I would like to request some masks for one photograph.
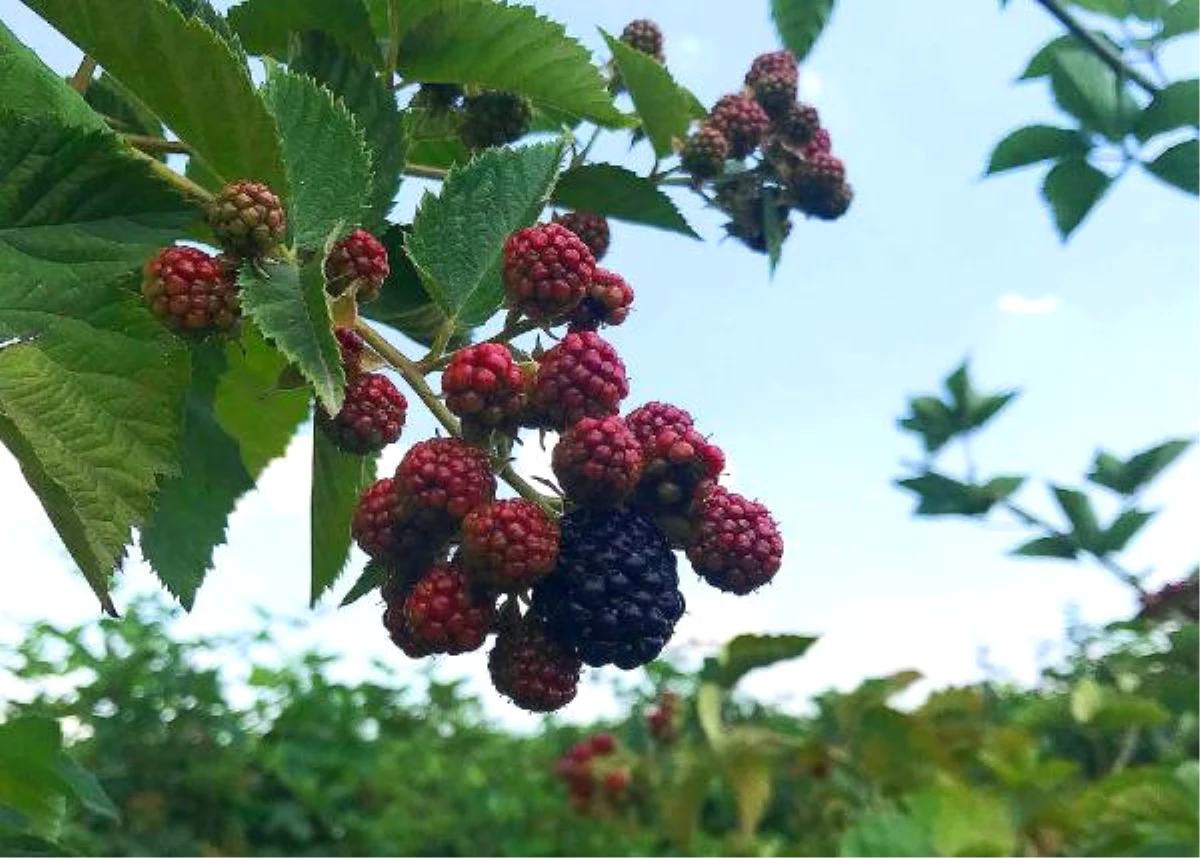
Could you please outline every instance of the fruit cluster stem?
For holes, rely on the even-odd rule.
[[[98,66],[97,61],[92,57],[85,54],[71,79],[70,84],[74,90],[82,95],[86,92],[93,78],[95,72]]]
[[[1158,93],[1159,87],[1145,75],[1128,64],[1119,52],[1084,26],[1057,0],[1034,0],[1066,28],[1071,35],[1081,42],[1116,74],[1118,78],[1131,80],[1144,90],[1148,95],[1153,96]]]
[[[214,198],[211,193],[185,176],[173,170],[164,163],[131,145],[127,152],[143,160],[150,169],[162,179],[182,193],[203,205],[208,204]]]
[[[380,333],[359,317],[355,323],[355,329],[369,346],[395,369],[411,389],[451,436],[461,438],[461,427],[459,422],[428,384],[420,367],[395,347]],[[512,469],[511,463],[506,463],[497,473],[506,482],[522,497],[534,503],[549,513],[555,511],[551,501]]]

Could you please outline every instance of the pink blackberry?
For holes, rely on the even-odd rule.
[[[509,237],[504,248],[503,280],[508,305],[536,321],[549,321],[574,309],[583,299],[594,274],[595,260],[591,252],[581,239],[561,224],[547,223],[519,230]]]
[[[523,498],[497,501],[476,507],[463,521],[461,539],[463,565],[473,579],[502,591],[513,592],[522,590],[552,570],[557,559],[559,538],[557,526],[539,506]]]
[[[530,614],[513,626],[501,629],[488,659],[489,672],[495,689],[519,707],[534,712],[546,712],[559,709],[568,704],[576,695],[581,667],[580,659],[549,638],[540,620]]]
[[[334,245],[325,261],[325,274],[328,292],[333,295],[339,295],[353,287],[358,300],[371,301],[378,297],[390,271],[387,250],[375,236],[363,229],[356,229]]]
[[[458,654],[479,648],[483,643],[495,617],[495,599],[480,589],[473,586],[461,569],[451,564],[433,564],[418,580],[404,601],[404,616],[414,640],[431,652]]]
[[[552,453],[552,467],[560,485],[570,500],[582,506],[612,506],[625,501],[637,485],[642,469],[641,444],[619,416],[599,418],[585,417],[576,423],[561,436]]]
[[[806,158],[812,159],[819,153],[825,153],[827,154],[832,152],[832,144],[831,137],[827,129],[821,128],[817,128],[813,133],[811,141],[807,144],[803,152]]]
[[[753,91],[755,98],[770,117],[778,116],[785,112],[795,99],[798,85],[798,67],[794,56],[788,50],[780,50],[760,55],[755,58],[745,80],[746,85]]]
[[[625,418],[626,425],[644,448],[649,447],[662,429],[670,428],[681,434],[694,427],[693,417],[685,410],[671,404],[655,401],[651,401],[631,411]]]
[[[569,318],[569,331],[594,330],[601,325],[619,325],[627,318],[634,296],[633,290],[623,277],[606,269],[597,268],[583,300],[572,312]]]
[[[722,97],[713,108],[709,121],[728,139],[731,157],[742,160],[756,148],[769,127],[770,118],[760,105],[751,98],[742,94],[731,94]]]
[[[485,342],[461,349],[455,353],[442,375],[441,384],[448,409],[467,422],[484,428],[513,427],[525,405],[526,395],[524,375],[505,344]]]
[[[440,514],[454,524],[459,523],[474,508],[493,499],[496,488],[496,481],[485,453],[460,440],[453,438],[433,438],[413,445],[400,462],[395,474],[395,488],[405,509],[423,510]]]
[[[729,155],[730,143],[721,129],[710,123],[704,123],[686,141],[680,155],[681,166],[696,180],[710,179],[720,175],[724,170],[725,161]]]
[[[584,417],[601,417],[616,414],[629,389],[624,364],[611,345],[593,331],[569,333],[556,345],[540,357],[530,396],[527,419],[535,425],[558,430],[563,430]]]
[[[694,540],[687,548],[687,555],[695,571],[715,588],[741,595],[751,592],[771,580],[779,570],[783,551],[783,543],[777,526],[765,506],[715,485],[699,500]]]
[[[144,263],[142,293],[151,311],[169,327],[180,332],[204,333],[232,330],[241,314],[236,281],[227,274],[219,259],[195,248],[173,245],[163,249]]]
[[[607,218],[602,215],[581,211],[560,213],[553,218],[553,222],[562,225],[580,238],[591,252],[595,260],[599,261],[606,253],[610,243],[610,229]]]
[[[347,383],[342,409],[332,418],[322,409],[318,409],[317,424],[340,448],[350,453],[363,454],[377,452],[399,439],[406,418],[407,400],[389,379],[378,373],[359,374]]]

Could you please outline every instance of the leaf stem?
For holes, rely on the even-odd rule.
[[[203,204],[209,203],[213,198],[211,193],[185,176],[173,170],[164,163],[135,147],[131,146],[129,152],[144,161],[158,176],[184,194]]]
[[[444,180],[448,173],[446,169],[411,163],[406,165],[404,173],[412,177],[436,180]]]
[[[121,134],[124,140],[137,148],[147,152],[162,152],[186,154],[192,153],[190,147],[182,141],[170,140],[160,137],[129,133]]]
[[[1159,91],[1159,87],[1145,75],[1127,63],[1121,54],[1082,25],[1062,4],[1059,0],[1034,0],[1066,28],[1070,34],[1080,41],[1120,78],[1127,78],[1142,88],[1148,94],[1154,97]]]
[[[92,80],[98,64],[94,58],[85,54],[71,79],[70,84],[73,89],[81,95],[86,92]]]

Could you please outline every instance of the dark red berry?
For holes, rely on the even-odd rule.
[[[607,218],[601,215],[580,211],[561,213],[553,218],[553,222],[563,226],[578,236],[593,254],[594,259],[598,261],[606,254],[610,241],[610,230]]]
[[[530,614],[518,624],[501,630],[489,655],[489,671],[496,690],[513,701],[518,706],[529,711],[544,712],[556,710],[568,704],[576,695],[581,667],[581,660],[548,637],[540,620]]]
[[[383,615],[383,623],[393,643],[409,658],[418,659],[431,655],[432,651],[423,642],[416,639],[405,615],[403,601],[388,602]]]
[[[681,433],[694,428],[693,418],[686,410],[670,404],[656,401],[651,401],[633,410],[624,418],[626,425],[635,436],[643,447],[649,447],[661,430],[669,428]]]
[[[561,224],[548,223],[522,229],[512,234],[505,243],[503,278],[508,305],[536,321],[548,321],[571,311],[583,300],[595,270],[595,260],[591,252],[580,238]]]
[[[637,485],[642,469],[642,446],[620,417],[614,415],[601,418],[582,418],[561,436],[552,453],[552,467],[561,487],[570,500],[582,506],[613,506],[626,500]]]
[[[448,409],[465,421],[487,428],[514,426],[525,405],[526,395],[524,375],[506,345],[486,342],[463,348],[455,353],[442,375],[441,384]]]
[[[458,654],[479,648],[483,643],[495,617],[495,599],[482,590],[473,586],[461,569],[452,564],[433,564],[417,581],[404,601],[404,615],[413,638],[422,646],[432,652]]]
[[[656,518],[668,516],[684,516],[704,485],[715,481],[724,468],[724,456],[722,451],[694,429],[679,431],[673,428],[664,428],[643,448],[643,472],[634,497],[634,505]],[[676,545],[683,538],[680,534],[660,523]]]
[[[594,755],[599,756],[607,755],[613,753],[616,747],[616,738],[610,733],[596,733],[588,741],[591,750]]]
[[[695,536],[686,553],[695,571],[710,584],[719,589],[741,595],[751,592],[771,580],[780,568],[783,549],[783,542],[777,526],[765,506],[715,485],[698,502]]]
[[[712,178],[720,175],[724,170],[725,162],[729,155],[730,148],[729,141],[721,129],[710,123],[704,123],[687,140],[681,153],[681,166],[697,180]]]
[[[348,380],[358,375],[361,369],[361,362],[365,347],[365,342],[359,334],[350,328],[339,326],[333,330],[338,344],[343,366]]]
[[[192,247],[174,246],[163,249],[144,263],[142,293],[152,312],[172,329],[181,332],[205,333],[232,330],[241,314],[236,282],[228,274],[218,258]]]
[[[463,565],[472,578],[498,590],[513,592],[523,590],[552,570],[558,557],[559,534],[557,525],[539,506],[522,498],[496,501],[476,507],[463,519],[461,539]]]
[[[398,499],[395,492],[394,481],[390,478],[383,478],[370,485],[360,498],[353,512],[351,523],[351,533],[356,542],[363,551],[379,561],[388,558],[393,548],[393,531],[398,510]]]
[[[602,417],[618,413],[621,402],[628,393],[628,384],[623,363],[612,346],[594,332],[586,331],[567,334],[560,342],[541,356],[530,396],[528,417],[533,424],[560,431],[586,417]]]
[[[395,488],[404,507],[440,513],[453,524],[459,523],[474,508],[493,499],[497,486],[486,454],[457,438],[435,438],[416,443],[404,456],[395,472]]]
[[[769,127],[770,120],[767,114],[759,104],[751,98],[742,94],[730,94],[722,97],[714,107],[710,115],[710,123],[723,133],[728,141],[731,156],[736,159],[743,159],[756,148]]]
[[[815,157],[817,153],[825,153],[827,154],[832,152],[832,143],[830,134],[825,128],[818,128],[813,133],[811,141],[807,144],[803,152],[805,157],[811,159]]]
[[[356,296],[360,301],[370,301],[377,298],[390,271],[387,251],[383,244],[370,233],[362,229],[356,229],[334,245],[325,261],[325,274],[328,292],[333,295],[338,295],[354,287]]]
[[[377,452],[398,439],[405,423],[407,407],[406,399],[390,380],[378,373],[364,373],[348,381],[342,409],[332,418],[322,409],[318,409],[317,424],[335,444],[347,452],[358,454]]]
[[[798,85],[798,67],[794,56],[788,50],[780,50],[760,55],[754,60],[745,80],[746,85],[751,88],[757,101],[770,116],[778,116],[785,112],[795,99]]]
[[[569,331],[594,330],[601,325],[619,325],[627,318],[634,296],[633,289],[620,275],[602,268],[597,268],[584,300],[571,312]]]
[[[793,148],[810,146],[816,138],[817,133],[821,131],[819,114],[815,108],[806,104],[796,102],[791,104],[773,120],[772,129],[783,141]]]

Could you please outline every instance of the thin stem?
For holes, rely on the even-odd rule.
[[[411,163],[406,165],[405,170],[405,174],[413,177],[437,180],[444,180],[448,171],[442,168],[440,168]]]
[[[1148,94],[1154,97],[1158,92],[1160,87],[1142,73],[1128,64],[1120,53],[1086,28],[1057,0],[1034,0],[1066,28],[1068,32],[1085,45],[1120,78],[1127,78],[1142,88]]]
[[[447,319],[436,332],[434,339],[426,356],[417,362],[418,369],[423,373],[428,373],[433,366],[443,357],[446,346],[454,332],[454,319]]]
[[[581,150],[576,153],[572,159],[570,166],[574,167],[584,162],[598,139],[602,129],[598,126],[593,129],[589,138]]]
[[[213,198],[211,193],[191,180],[171,169],[167,165],[136,148],[130,147],[129,152],[142,160],[165,181],[187,196],[191,197],[201,204],[208,204]]]
[[[181,141],[171,140],[159,137],[130,133],[126,133],[121,136],[128,143],[146,152],[162,152],[186,154],[190,154],[191,150],[188,144]]]
[[[70,84],[73,89],[82,95],[86,92],[92,80],[98,65],[96,60],[90,56],[85,54],[71,79]]]
[[[508,343],[516,337],[540,328],[542,324],[527,319],[514,324],[507,324],[499,333],[481,342],[492,343]],[[425,372],[440,370],[447,366],[452,356],[440,356],[432,361],[427,358],[422,360],[418,366]]]

